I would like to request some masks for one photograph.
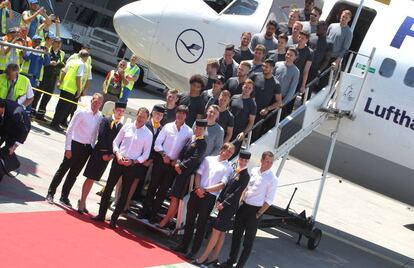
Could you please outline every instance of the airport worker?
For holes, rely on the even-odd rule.
[[[230,268],[237,262],[237,268],[245,267],[252,249],[258,226],[258,222],[260,218],[272,204],[275,196],[278,180],[271,170],[274,160],[273,152],[266,151],[262,154],[260,167],[256,167],[251,170],[250,180],[242,198],[243,203],[237,211],[235,221],[232,237],[231,248],[228,260],[225,262],[219,267]],[[238,258],[241,241],[244,233],[243,248],[240,258]]]
[[[114,158],[113,151],[113,142],[123,125],[121,121],[125,112],[126,107],[126,103],[116,102],[113,112],[113,115],[103,118],[100,124],[98,133],[97,142],[94,147],[83,174],[87,178],[84,183],[82,189],[82,196],[78,203],[78,213],[88,213],[86,206],[86,199],[95,181],[99,181],[106,169],[109,162]]]
[[[122,187],[119,199],[111,217],[110,224],[110,228],[117,229],[117,221],[119,216],[123,211],[126,204],[132,183],[136,177],[143,178],[146,171],[144,163],[150,155],[153,136],[151,132],[145,124],[149,116],[149,111],[145,108],[139,108],[137,114],[135,122],[128,123],[124,125],[116,137],[113,142],[113,151],[115,155],[115,161],[113,161],[105,189],[102,195],[98,215],[92,218],[94,221],[104,221],[108,207],[109,207],[111,194],[121,176],[122,178]]]
[[[126,211],[129,207],[129,203],[131,199],[137,200],[141,197],[141,193],[145,183],[145,179],[150,166],[152,166],[155,158],[160,157],[160,155],[156,152],[154,148],[155,142],[162,128],[161,122],[163,118],[165,113],[165,109],[164,105],[157,104],[153,106],[150,118],[146,124],[147,128],[150,130],[153,135],[153,139],[151,147],[151,152],[149,158],[144,162],[145,174],[142,175],[142,177],[136,177],[131,187],[131,189],[125,209]]]
[[[0,46],[0,73],[3,73],[8,65],[12,63],[17,65],[20,66],[22,59],[23,51],[17,48],[16,48],[9,46]],[[16,27],[12,27],[7,30],[7,35],[3,36],[2,39],[3,41],[18,45],[22,45],[22,43],[21,39],[18,35],[18,31],[19,31]]]
[[[236,213],[239,206],[241,196],[248,184],[250,179],[250,176],[247,167],[248,162],[251,156],[250,152],[244,150],[240,152],[237,163],[233,170],[229,180],[225,187],[221,192],[216,202],[216,208],[218,209],[219,213],[214,223],[212,233],[209,241],[202,255],[197,258],[194,263],[197,265],[205,265],[207,266],[211,264],[216,265],[218,262],[218,257],[224,242],[225,234],[228,231],[232,229],[232,218]],[[209,258],[210,254],[213,250],[213,255]]]
[[[30,80],[32,87],[38,87],[40,79],[43,77],[43,73],[44,67],[50,63],[50,57],[49,50],[45,47],[41,45],[41,36],[35,35],[32,39],[32,44],[34,49],[43,50],[44,53],[40,53],[36,52],[28,51],[24,53],[23,60],[24,60],[21,66],[21,73],[28,77]]]
[[[201,75],[192,75],[189,81],[190,85],[190,91],[180,96],[178,105],[184,105],[188,107],[188,114],[186,118],[186,124],[191,127],[192,127],[196,119],[203,118],[205,110],[205,103],[201,95],[201,93],[205,86],[203,78]]]
[[[52,48],[49,50],[50,54],[50,64],[44,67],[43,78],[39,86],[40,89],[49,93],[53,93],[56,86],[57,80],[60,75],[61,70],[65,67],[64,59],[65,53],[61,48],[62,43],[60,37],[55,37],[52,44]],[[32,106],[33,109],[37,110],[36,115],[36,119],[42,121],[46,121],[44,117],[46,110],[47,105],[51,99],[51,95],[42,93],[37,91],[36,90],[34,100]],[[37,105],[40,100],[39,108],[37,109]]]
[[[45,25],[51,25],[52,23],[51,19],[50,18],[47,14],[45,9],[44,8],[39,6],[39,0],[28,0],[29,4],[29,10],[24,11],[22,14],[21,23],[22,25],[26,25],[29,29],[28,36],[32,38],[35,35],[40,35],[41,32],[43,32],[41,25],[45,23]]]
[[[25,25],[20,25],[19,30],[19,35],[21,39],[21,41],[20,41],[22,45],[28,47],[32,47],[32,39],[27,35],[28,33],[28,27]]]
[[[136,55],[132,55],[132,56],[129,63],[128,61],[125,71],[125,78],[128,82],[129,83],[123,85],[120,101],[123,102],[127,103],[131,92],[133,89],[135,82],[139,79],[140,73],[140,69],[137,63],[138,63],[138,58]]]
[[[19,65],[12,63],[7,66],[5,73],[0,74],[0,99],[6,99],[17,102],[17,103],[25,108],[30,105],[33,100],[34,95],[32,87],[29,79],[23,75],[19,75]]]
[[[0,27],[2,35],[5,35],[7,32],[8,27],[7,26],[7,20],[13,20],[14,16],[14,14],[12,10],[11,3],[9,0],[4,0],[6,1],[1,1],[0,6]]]
[[[173,185],[171,188],[170,203],[167,213],[158,226],[163,229],[176,214],[178,210],[179,201],[183,199],[187,192],[191,176],[192,176],[199,166],[204,156],[207,145],[204,135],[207,125],[207,120],[203,119],[197,119],[195,123],[194,134],[192,138],[184,147],[180,154],[180,156],[176,162],[175,169],[177,175],[174,180]]]
[[[65,67],[62,71],[60,79],[57,83],[61,90],[60,97],[75,102],[80,98],[85,86],[83,82],[85,77],[89,75],[87,66],[86,62],[90,54],[85,50],[80,51],[80,60],[71,60]],[[54,129],[58,131],[63,131],[59,124],[65,124],[68,116],[76,105],[63,99],[59,99],[52,122],[51,122],[50,126]]]
[[[180,244],[176,247],[172,248],[174,251],[186,254],[194,235],[194,240],[190,251],[186,256],[187,259],[194,259],[201,246],[204,237],[208,219],[211,212],[214,207],[217,196],[227,183],[232,171],[231,164],[227,161],[234,154],[234,145],[230,143],[224,143],[218,156],[209,156],[204,159],[197,171],[194,182],[194,189],[191,193],[187,206],[186,220],[185,225],[184,235]],[[196,234],[193,233],[196,226]]]
[[[154,149],[160,156],[154,159],[152,174],[145,199],[143,204],[143,208],[139,214],[139,218],[143,219],[146,218],[151,222],[157,222],[157,214],[161,208],[162,204],[167,196],[168,189],[170,188],[177,173],[175,169],[176,164],[181,152],[186,144],[193,137],[193,131],[189,126],[185,124],[185,120],[188,113],[188,108],[183,105],[177,106],[177,108],[175,121],[164,125],[155,142]]]
[[[5,147],[10,155],[14,153],[17,147],[25,142],[28,135],[31,127],[30,120],[25,112],[23,107],[17,103],[13,101],[0,98],[0,147],[5,143]]]
[[[109,101],[116,102],[120,99],[124,85],[128,85],[129,81],[127,80],[125,70],[127,67],[127,61],[123,60],[121,60],[118,64],[117,69],[115,70],[111,70],[107,75],[102,85],[102,91],[104,98],[104,104]]]
[[[61,194],[60,201],[65,206],[72,207],[68,196],[79,174],[86,163],[91,153],[96,140],[99,129],[99,127],[102,117],[98,109],[102,106],[103,96],[96,92],[92,97],[90,105],[87,109],[79,109],[75,114],[69,125],[66,135],[64,157],[50,184],[46,198],[48,202],[53,203],[53,199],[57,189],[63,178],[66,175]]]

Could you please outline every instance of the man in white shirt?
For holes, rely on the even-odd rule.
[[[167,196],[167,193],[176,175],[175,166],[182,150],[187,143],[192,138],[193,132],[189,126],[185,124],[186,117],[188,113],[188,108],[184,105],[178,105],[176,113],[176,118],[175,122],[167,123],[162,129],[155,142],[154,149],[158,154],[158,155],[154,160],[150,183],[147,192],[142,209],[139,214],[139,219],[148,218],[152,222],[156,222],[157,220],[156,216],[161,208],[162,204]]]
[[[120,196],[115,209],[111,217],[110,226],[113,229],[117,228],[116,223],[119,216],[123,210],[127,201],[130,189],[133,182],[136,177],[142,178],[146,170],[143,164],[148,158],[150,154],[153,135],[151,131],[145,125],[149,116],[149,111],[145,108],[140,108],[137,113],[136,122],[125,124],[116,137],[113,142],[113,151],[116,157],[112,164],[110,172],[105,189],[102,195],[100,203],[99,214],[91,219],[98,221],[104,221],[108,207],[109,207],[111,194],[120,177],[122,177],[122,187]]]
[[[266,210],[270,207],[273,202],[276,192],[278,181],[277,177],[270,171],[274,161],[274,156],[272,152],[267,151],[262,154],[260,167],[256,167],[251,170],[251,175],[250,180],[243,197],[243,203],[238,210],[236,214],[235,223],[232,237],[231,250],[228,260],[220,265],[220,267],[231,268],[238,258],[241,241],[244,232],[243,250],[240,257],[237,262],[237,267],[240,268],[245,266],[248,258],[252,249],[257,230],[258,220]]]
[[[221,148],[218,156],[209,156],[204,159],[197,171],[194,182],[194,190],[191,194],[187,206],[187,210],[185,228],[183,239],[178,247],[172,249],[181,253],[186,253],[193,237],[195,227],[197,228],[194,238],[193,244],[191,250],[185,257],[189,259],[193,259],[199,250],[201,246],[204,237],[207,224],[208,218],[215,204],[216,198],[227,182],[229,177],[232,173],[232,169],[228,159],[233,155],[235,148],[233,144],[229,143],[225,143]],[[197,218],[197,223],[195,223]]]
[[[102,105],[103,101],[103,97],[100,93],[95,93],[92,98],[91,103],[91,107],[85,110],[78,110],[75,114],[68,128],[66,136],[64,158],[60,166],[56,172],[49,187],[49,188],[46,200],[52,204],[54,195],[65,174],[69,171],[66,177],[62,190],[60,201],[63,204],[70,207],[72,206],[68,198],[71,189],[76,181],[77,177],[87,161],[95,144],[97,135],[102,117],[99,109]]]

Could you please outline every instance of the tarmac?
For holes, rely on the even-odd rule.
[[[258,231],[253,250],[246,267],[292,267],[296,268],[307,267],[350,267],[354,268],[381,267],[414,267],[414,208],[376,193],[338,177],[329,175],[327,180],[315,225],[323,231],[321,243],[314,251],[306,248],[307,239],[303,238],[300,246],[295,244],[298,235],[282,229],[270,228]],[[32,129],[27,141],[16,150],[22,165],[19,175],[15,178],[5,177],[0,186],[0,213],[13,213],[63,210],[60,206],[52,205],[44,201],[48,186],[63,157],[65,135],[52,130],[45,125],[33,122]],[[311,215],[320,181],[322,171],[290,156],[280,176],[278,189],[274,204],[281,207],[286,206],[295,187],[299,188],[289,208],[299,212],[306,210],[307,217]],[[161,246],[174,245],[177,241],[153,231],[134,221],[122,218],[119,224],[135,234],[148,237]],[[163,101],[159,94],[154,95],[145,90],[139,89],[134,91],[129,100],[129,107],[136,108],[144,106],[150,109],[153,105]],[[88,200],[87,206],[92,215],[97,213],[100,197],[95,194],[104,185],[109,169],[108,168],[102,180],[94,185]],[[82,98],[82,102],[87,104],[93,91],[99,93],[104,76],[94,73],[94,79],[87,96]],[[84,179],[81,174],[71,192],[70,198],[73,205],[80,198],[81,188]],[[226,241],[220,255],[220,260],[225,260],[229,251],[231,236],[231,232],[226,235]],[[47,115],[51,116],[57,102],[54,98],[48,107]],[[187,263],[173,263],[164,267],[194,267]],[[91,251],[91,255],[98,258],[108,253]],[[55,199],[59,198],[60,187],[58,189]],[[276,171],[278,162],[272,167]]]

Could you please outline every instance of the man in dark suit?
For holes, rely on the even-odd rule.
[[[15,150],[19,145],[24,143],[27,137],[31,127],[30,120],[27,115],[23,107],[16,102],[8,100],[0,99],[0,147],[5,143],[5,149],[10,155],[14,154]],[[0,172],[0,182],[4,173]]]
[[[126,109],[126,103],[117,102],[113,111],[113,115],[103,118],[99,127],[98,140],[92,152],[87,164],[83,175],[87,178],[84,183],[82,189],[82,194],[81,198],[78,202],[78,213],[88,213],[86,206],[86,199],[93,185],[94,181],[99,181],[105,171],[108,164],[114,157],[112,147],[113,141],[119,132],[123,125],[121,121]]]
[[[28,135],[31,126],[30,121],[25,112],[24,108],[16,102],[9,100],[0,99],[0,147],[4,142],[6,147],[9,151],[9,155],[13,154],[15,150],[19,145],[24,143]]]

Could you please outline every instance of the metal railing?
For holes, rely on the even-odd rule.
[[[283,108],[287,106],[292,102],[295,102],[297,97],[301,95],[301,93],[297,92],[290,99],[286,100],[283,101],[283,106],[273,110],[269,113],[262,119],[261,119],[253,125],[252,129],[248,132],[245,147],[246,145],[246,149],[249,149],[250,145],[251,145],[252,133],[260,128],[277,114],[275,125],[276,126],[278,126],[280,122],[282,115]],[[324,70],[316,77],[310,82],[306,85],[305,90],[303,94],[303,100],[304,102],[308,99],[310,86],[311,87],[317,84],[321,79],[322,78],[331,73],[331,69],[332,68],[328,67]],[[237,138],[232,141],[233,143],[237,141]]]

